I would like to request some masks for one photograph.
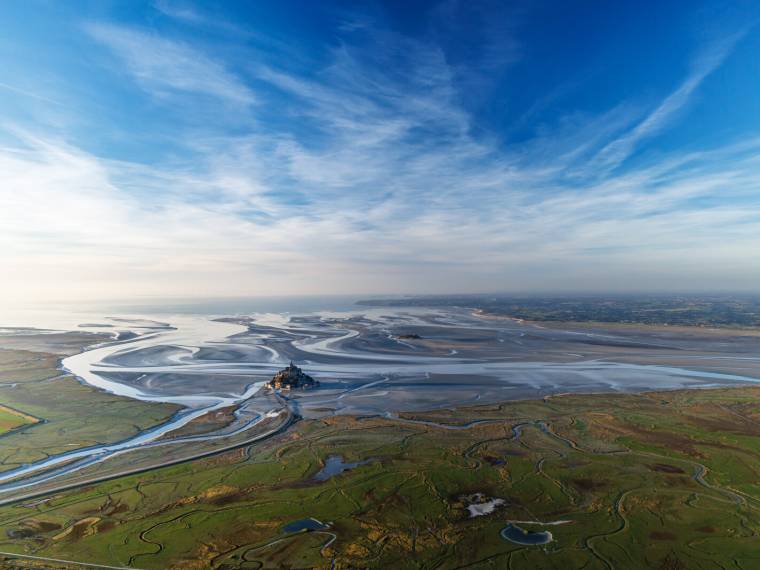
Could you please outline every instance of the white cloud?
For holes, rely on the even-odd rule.
[[[746,32],[742,32],[731,36],[711,45],[697,57],[693,64],[689,76],[671,93],[661,101],[659,105],[631,130],[624,135],[606,145],[600,152],[592,167],[607,170],[616,168],[633,152],[635,148],[642,140],[654,136],[665,128],[679,111],[686,106],[692,95],[704,80],[708,76],[717,69],[730,54],[737,43]]]
[[[112,50],[126,65],[128,71],[134,76],[141,86],[154,95],[165,96],[174,92],[186,92],[209,95],[235,104],[248,105],[255,101],[254,95],[244,82],[227,69],[222,63],[210,58],[200,51],[184,43],[119,26],[100,23],[88,24],[86,28],[92,37]]]
[[[206,19],[193,7],[186,3],[180,2],[176,2],[169,0],[156,0],[153,4],[156,10],[169,17],[195,24],[201,24],[206,22]]]

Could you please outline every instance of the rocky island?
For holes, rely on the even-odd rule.
[[[288,367],[277,372],[267,386],[270,390],[278,390],[307,389],[319,386],[319,382],[314,380],[312,377],[304,373],[301,368],[295,365],[291,361]]]

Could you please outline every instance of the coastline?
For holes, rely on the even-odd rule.
[[[555,328],[560,330],[564,327],[583,328],[603,328],[626,331],[634,331],[638,329],[643,329],[660,332],[700,333],[727,334],[739,332],[752,336],[760,336],[760,330],[756,327],[747,327],[736,325],[717,326],[699,325],[671,325],[663,323],[659,324],[640,322],[625,322],[582,320],[558,320],[548,319],[544,320],[530,319],[492,313],[479,309],[473,309],[470,314],[479,318],[494,320],[502,320],[549,328]]]

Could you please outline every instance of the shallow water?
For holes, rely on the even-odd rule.
[[[315,530],[323,530],[329,528],[329,526],[313,518],[305,518],[290,523],[284,526],[281,530],[285,533],[294,533],[306,530],[310,531]]]
[[[528,531],[514,524],[510,523],[501,531],[501,536],[506,539],[517,544],[529,546],[530,545],[540,545],[549,543],[553,540],[553,536],[551,532],[547,531],[542,531],[536,532]]]
[[[356,462],[343,462],[341,455],[331,455],[326,459],[324,467],[314,476],[314,480],[322,482],[327,480],[344,472],[368,463],[372,460],[367,460]]]

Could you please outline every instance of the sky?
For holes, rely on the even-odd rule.
[[[315,294],[363,294],[718,291],[759,292],[760,266],[760,6],[757,2],[672,1],[475,1],[311,2],[70,1],[7,0],[0,9],[0,302]]]

